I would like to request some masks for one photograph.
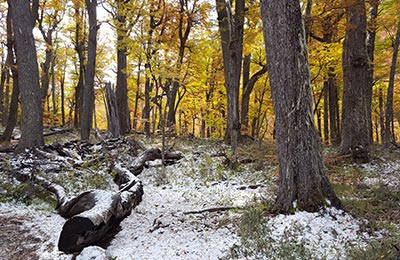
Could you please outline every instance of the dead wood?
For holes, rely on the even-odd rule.
[[[43,134],[44,138],[45,137],[58,134],[62,134],[66,133],[73,132],[74,129],[72,128],[62,128],[64,129],[60,129],[52,130],[52,132],[48,132]]]
[[[227,206],[224,206],[220,207],[216,207],[204,209],[199,210],[187,211],[182,214],[188,215],[191,214],[201,214],[207,212],[217,212],[224,211],[242,209],[239,207]]]

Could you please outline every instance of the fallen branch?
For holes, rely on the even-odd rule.
[[[58,134],[62,134],[70,132],[73,132],[73,128],[65,128],[63,129],[53,130],[52,132],[44,133],[43,136],[45,137]]]
[[[201,214],[207,212],[216,212],[232,210],[238,210],[243,209],[239,207],[227,206],[223,206],[221,207],[216,207],[204,209],[199,210],[187,211],[183,213],[184,215],[195,214]]]

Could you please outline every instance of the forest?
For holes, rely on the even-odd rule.
[[[1,69],[0,84],[0,244],[9,259],[157,259],[398,259],[400,255],[400,155],[400,84],[397,70],[400,39],[400,2],[396,0],[91,0],[2,0],[0,4]]]

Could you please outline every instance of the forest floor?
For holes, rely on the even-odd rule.
[[[166,143],[185,156],[174,165],[163,166],[159,160],[149,163],[147,168],[138,176],[144,183],[144,199],[120,225],[121,230],[104,250],[92,247],[77,256],[60,252],[57,247],[58,238],[65,220],[56,213],[54,201],[46,192],[33,186],[16,181],[7,169],[22,159],[9,153],[0,153],[1,162],[0,173],[0,259],[26,259],[54,260],[89,259],[96,255],[101,259],[135,260],[184,259],[329,259],[400,259],[400,151],[395,150],[384,152],[378,147],[373,147],[371,163],[354,164],[349,157],[337,157],[335,148],[325,147],[324,154],[326,169],[338,195],[344,203],[347,212],[329,207],[314,213],[298,211],[288,216],[270,214],[268,210],[273,201],[278,177],[277,157],[275,147],[272,143],[250,143],[239,148],[237,164],[231,164],[229,147],[216,140],[169,138]],[[107,162],[89,163],[84,161],[70,169],[60,167],[60,172],[45,172],[49,177],[61,184],[72,194],[93,188],[114,189],[111,176],[103,167]],[[148,139],[135,136],[145,148],[160,147],[160,138]],[[47,142],[60,142],[77,136],[69,134],[62,137],[51,137]],[[53,167],[63,158],[55,158],[52,163]],[[90,157],[92,162],[95,156],[101,156],[100,150]],[[115,153],[124,154],[117,147]],[[108,257],[100,258],[101,253]]]

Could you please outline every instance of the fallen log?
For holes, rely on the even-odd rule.
[[[112,150],[113,154],[108,153],[108,145],[104,146],[92,145],[85,142],[71,142],[64,145],[56,144],[39,147],[18,155],[14,162],[12,172],[16,179],[22,182],[29,182],[39,186],[54,194],[57,201],[57,212],[67,220],[63,226],[58,243],[59,250],[68,253],[78,252],[87,246],[96,245],[104,245],[104,237],[112,239],[112,235],[119,231],[119,225],[122,220],[131,214],[132,210],[141,202],[143,194],[143,184],[136,176],[146,167],[146,162],[162,158],[160,149],[149,149],[137,156],[133,157],[132,153],[124,147],[124,152],[128,151],[129,160],[122,165],[118,156],[119,152]],[[73,169],[75,160],[84,163],[90,162],[96,155],[102,158],[106,157],[113,158],[113,164],[104,167],[115,173],[114,181],[118,186],[118,190],[91,190],[85,191],[74,197],[69,197],[62,186],[47,179],[44,174],[55,171],[55,168],[44,167],[50,163],[57,160],[57,168]],[[169,152],[164,154],[164,158],[171,160],[178,160],[183,157],[179,153]]]
[[[60,207],[59,211],[62,216],[69,218],[64,225],[59,239],[58,246],[59,250],[68,253],[79,252],[85,247],[91,245],[95,245],[108,233],[117,227],[123,219],[130,215],[132,210],[141,202],[143,194],[143,187],[141,181],[128,170],[118,164],[112,167],[124,181],[119,184],[119,192],[99,190],[94,190],[83,193],[78,197],[66,203]]]

